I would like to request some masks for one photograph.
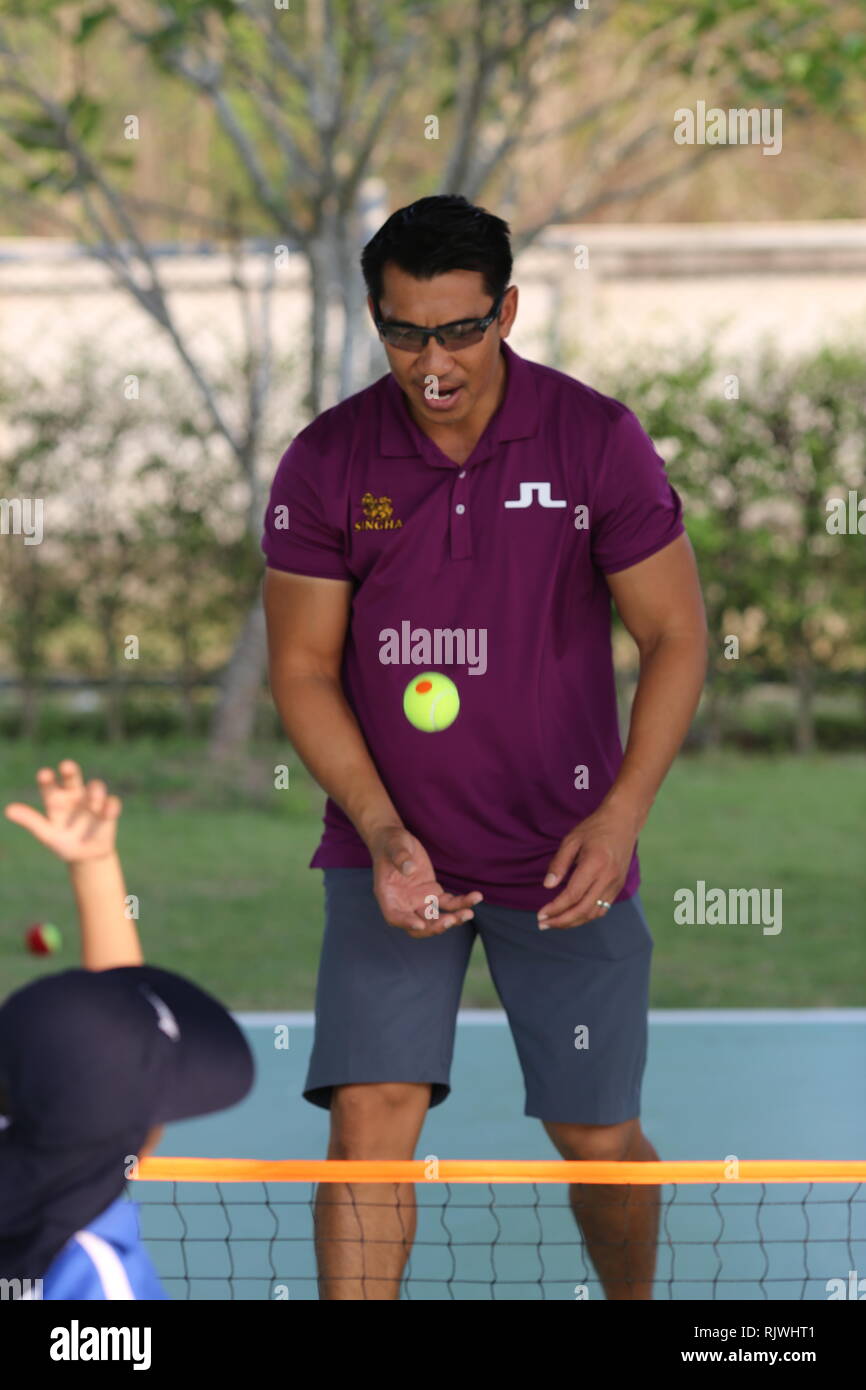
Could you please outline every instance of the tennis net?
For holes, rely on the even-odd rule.
[[[823,1300],[866,1296],[866,1221],[866,1162],[772,1160],[642,1163],[445,1160],[434,1157],[410,1162],[268,1161],[154,1157],[142,1161],[132,1191],[141,1213],[141,1229],[170,1298],[319,1300],[316,1246],[329,1274],[325,1297],[344,1297],[380,1299],[388,1294],[393,1245],[408,1255],[398,1294],[404,1300],[603,1300],[606,1295],[596,1267],[601,1262],[620,1295],[640,1275],[640,1260],[652,1237],[650,1210],[657,1196],[658,1249],[651,1297],[662,1300]]]

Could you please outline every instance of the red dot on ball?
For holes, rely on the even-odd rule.
[[[424,694],[432,689],[432,682],[425,680],[418,683],[415,688],[417,694]]]

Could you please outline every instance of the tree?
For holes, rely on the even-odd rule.
[[[807,753],[815,747],[815,700],[820,672],[864,669],[866,637],[862,598],[866,574],[863,534],[851,531],[849,492],[866,499],[866,449],[862,428],[862,383],[866,374],[866,355],[859,346],[829,346],[809,355],[786,356],[769,343],[738,372],[738,395],[725,394],[725,368],[709,348],[677,365],[632,364],[606,385],[615,394],[624,391],[668,464],[671,481],[684,498],[688,529],[699,563],[710,631],[710,661],[707,697],[710,743],[721,743],[724,705],[762,674],[787,677],[795,696],[794,742],[798,752]],[[836,534],[828,530],[828,499],[842,501],[843,528]],[[738,659],[730,659],[725,649],[727,636],[739,637]]]
[[[61,483],[53,444],[58,430],[81,425],[80,413],[74,405],[71,411],[55,398],[38,404],[35,400],[36,382],[26,373],[6,369],[0,387],[0,401],[9,433],[8,445],[0,456],[0,496],[7,505],[9,517],[7,534],[0,534],[0,635],[21,685],[21,735],[29,740],[38,736],[41,710],[41,692],[48,660],[48,645],[53,634],[71,617],[76,597],[54,536],[46,541],[45,501]],[[19,521],[13,508],[29,504],[29,514],[21,510]]]

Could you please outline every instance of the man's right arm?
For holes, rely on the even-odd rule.
[[[342,655],[348,628],[353,588],[351,581],[307,576],[267,568],[262,592],[268,635],[270,689],[288,739],[317,783],[344,810],[369,849],[373,838],[386,827],[400,827],[402,822],[380,778],[355,717],[345,697],[341,680]]]
[[[427,850],[403,825],[374,764],[354,714],[346,700],[341,681],[342,656],[348,627],[352,595],[352,581],[309,577],[267,568],[264,586],[264,605],[268,630],[270,688],[290,742],[316,781],[345,812],[368,848],[373,862],[374,890],[385,920],[416,938],[433,936],[471,918],[482,893],[456,894],[446,892],[436,878]],[[437,915],[429,917],[431,898],[437,900]]]

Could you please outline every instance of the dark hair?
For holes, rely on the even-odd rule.
[[[496,300],[509,284],[512,268],[509,226],[504,220],[470,203],[461,195],[448,194],[425,197],[393,213],[365,246],[361,256],[361,266],[368,291],[377,308],[382,295],[384,267],[389,261],[419,280],[426,280],[452,270],[478,271],[483,275],[485,292]]]

